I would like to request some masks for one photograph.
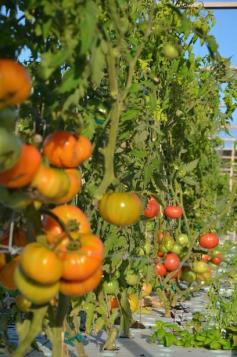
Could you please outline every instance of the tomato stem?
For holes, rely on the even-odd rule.
[[[20,344],[12,355],[12,357],[24,357],[29,348],[30,348],[31,344],[41,331],[42,330],[42,326],[43,320],[47,311],[48,306],[43,306],[33,311],[33,316],[29,330],[29,332],[26,337],[22,340]]]

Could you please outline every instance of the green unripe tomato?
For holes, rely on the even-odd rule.
[[[189,239],[187,235],[185,234],[180,234],[177,238],[176,240],[178,244],[180,244],[181,246],[185,246],[184,247],[189,245]]]
[[[144,251],[146,255],[149,255],[151,252],[151,243],[147,241],[144,246]]]
[[[119,290],[119,285],[117,280],[113,280],[108,282],[106,281],[104,281],[103,285],[103,289],[106,294],[111,295],[117,294]]]
[[[138,284],[139,280],[138,274],[137,276],[135,273],[128,273],[125,278],[126,281],[128,285],[133,286]]]
[[[178,254],[176,255],[180,255],[180,254],[182,251],[182,246],[176,243],[177,244],[174,244],[171,250],[171,252]]]
[[[200,274],[207,272],[209,267],[207,263],[202,261],[194,261],[192,265],[192,269],[195,273]]]
[[[189,270],[185,271],[183,271],[181,275],[181,280],[188,281],[186,282],[191,283],[195,281],[196,279],[196,275],[193,271]]]
[[[170,59],[174,59],[178,57],[179,55],[179,53],[176,47],[171,43],[166,43],[163,48],[163,52],[166,58]]]

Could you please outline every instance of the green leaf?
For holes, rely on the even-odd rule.
[[[92,53],[90,65],[91,65],[91,78],[95,88],[97,88],[99,85],[104,75],[105,61],[104,53],[103,52],[101,46],[97,46],[99,47],[94,47]]]
[[[86,314],[86,323],[85,325],[86,329],[86,333],[89,334],[91,333],[93,324],[95,308],[95,305],[92,303],[86,303],[84,307]]]
[[[176,339],[175,335],[174,335],[170,333],[166,333],[164,337],[164,345],[167,347],[169,347],[176,343]]]
[[[80,22],[79,26],[80,30],[80,37],[81,43],[80,52],[82,55],[86,55],[90,47],[96,36],[97,13],[97,6],[95,2],[93,1],[87,0],[85,6],[81,7],[80,16],[81,21]]]
[[[197,166],[199,161],[199,159],[196,159],[188,163],[181,166],[182,172],[183,170],[185,174],[192,172]]]

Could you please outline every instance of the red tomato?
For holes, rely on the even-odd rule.
[[[175,206],[169,205],[171,206],[167,206],[164,211],[165,216],[169,218],[175,219],[179,218],[183,215],[183,211],[181,207],[177,206]]]
[[[209,257],[208,254],[202,254],[202,258],[201,256],[202,261],[207,262],[209,261]]]
[[[178,255],[174,253],[171,253],[167,254],[165,259],[164,264],[167,270],[169,271],[173,271],[179,268],[180,266],[180,260],[178,256],[176,256]]]
[[[223,259],[221,258],[223,257],[217,256],[216,256],[212,258],[211,261],[212,263],[216,265],[220,265]]]
[[[161,276],[162,277],[166,275],[167,274],[167,270],[164,264],[158,263],[155,266],[155,272],[157,276]]]
[[[215,248],[219,243],[219,237],[214,233],[209,233],[202,235],[199,239],[199,243],[202,248],[211,249]]]
[[[144,216],[148,218],[153,218],[157,216],[160,212],[160,206],[157,201],[154,197],[150,197],[148,200],[147,205],[144,211]]]

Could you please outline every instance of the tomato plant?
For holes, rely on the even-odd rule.
[[[135,193],[131,192],[113,192],[111,193],[106,193],[102,198],[99,203],[99,211],[101,215],[104,219],[110,223],[121,226],[132,224],[136,222],[140,216],[142,212],[142,204],[139,198]]]

